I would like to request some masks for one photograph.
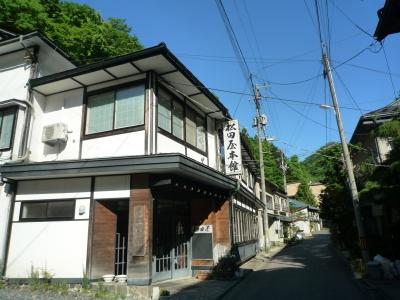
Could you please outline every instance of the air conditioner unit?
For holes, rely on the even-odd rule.
[[[67,125],[62,123],[55,123],[57,124],[53,124],[45,126],[44,126],[42,134],[42,142],[48,144],[53,145],[55,144],[66,143],[68,139]]]

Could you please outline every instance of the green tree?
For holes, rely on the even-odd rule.
[[[293,155],[287,162],[288,167],[287,174],[287,179],[288,183],[299,182],[307,182],[311,181],[311,177],[309,173],[305,167],[301,164],[297,155]]]
[[[308,183],[304,181],[302,181],[299,186],[298,189],[298,190],[295,196],[296,199],[303,202],[313,206],[315,206],[317,205],[315,197],[312,193],[310,187]]]
[[[39,30],[45,34],[51,39],[61,46],[61,48],[68,52],[75,61],[79,64],[89,63],[101,59],[133,52],[143,48],[136,36],[131,35],[131,28],[127,26],[124,19],[110,18],[107,20],[103,20],[100,14],[88,5],[58,0],[0,0],[0,27],[19,34],[23,34],[35,30]]]
[[[265,140],[263,140],[262,144],[264,156],[264,168],[265,178],[270,181],[274,183],[283,189],[283,175],[280,167],[281,154],[281,150],[271,143]],[[252,156],[257,160],[259,159],[258,140],[257,136],[250,136],[245,128],[243,128],[241,133],[242,137],[249,146]]]
[[[335,173],[335,169],[337,166],[337,162],[341,160],[342,156],[341,154],[342,152],[341,145],[338,143],[329,143],[319,149],[313,154],[304,159],[304,160],[301,164],[306,170],[310,176],[310,180],[314,182],[318,182],[325,183],[332,179],[331,175]]]

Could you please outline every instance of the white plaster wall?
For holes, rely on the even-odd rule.
[[[88,228],[88,221],[43,222],[29,222],[13,223],[10,244],[9,255],[7,265],[6,276],[10,278],[25,278],[29,277],[31,267],[45,269],[54,275],[55,278],[81,278],[85,269],[86,263]]]
[[[31,152],[30,159],[34,161],[51,161],[56,160],[79,159],[80,138],[82,114],[83,92],[81,89],[71,91],[58,94],[44,98],[35,95],[35,115],[30,146]],[[48,145],[42,142],[42,138],[43,126],[54,124],[56,123],[63,123],[67,125],[68,131],[68,140],[65,144],[53,145]]]
[[[96,177],[95,181],[95,185],[94,198],[97,199],[103,199],[126,198],[130,198],[130,176],[128,175],[126,176],[106,176]]]
[[[207,165],[207,157],[189,148],[187,148],[187,156],[193,159],[206,165]]]
[[[30,70],[30,65],[25,62],[23,58],[24,56],[24,51],[20,51],[11,54],[0,56],[0,101],[8,100],[13,98],[25,100],[27,96],[27,92],[26,85],[29,78]]]
[[[75,208],[75,218],[76,220],[83,219],[88,219],[90,214],[90,200],[89,198],[87,199],[76,199]]]
[[[185,154],[185,146],[176,141],[172,140],[172,139],[167,137],[161,133],[157,133],[157,153],[178,153]]]
[[[208,129],[207,136],[208,142],[207,140],[208,150],[208,165],[213,168],[217,170],[217,158],[216,139],[215,124],[214,119],[210,118],[207,118]]]
[[[40,200],[53,199],[62,199],[69,198],[73,199],[78,198],[90,198],[90,178],[72,178],[68,179],[53,179],[45,180],[23,181],[18,182],[18,189],[16,197],[16,201]]]
[[[132,132],[104,137],[85,140],[82,143],[82,158],[111,157],[125,156],[144,155],[145,141],[145,133],[143,129],[142,131]]]
[[[296,221],[295,223],[294,221],[294,226],[298,227],[299,229],[303,231],[306,236],[307,234],[307,236],[311,234],[310,226],[310,222],[308,221]]]
[[[7,195],[4,191],[5,184],[0,187],[0,268],[3,266],[5,257],[6,243],[7,236],[8,222],[10,217],[11,207],[11,195]]]

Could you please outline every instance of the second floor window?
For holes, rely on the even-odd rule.
[[[206,151],[206,142],[205,119],[202,117],[189,107],[184,107],[183,103],[179,100],[175,99],[164,91],[160,90],[158,101],[158,127],[164,131],[169,133],[181,140],[203,151]]]
[[[10,108],[12,109],[8,109],[1,111],[0,112],[0,151],[9,149],[11,147],[13,132],[15,117],[16,109],[14,108]]]
[[[87,106],[87,111],[86,134],[91,134],[110,131],[123,128],[131,127],[144,124],[144,86],[141,85],[130,87],[122,88],[93,95],[88,97]]]

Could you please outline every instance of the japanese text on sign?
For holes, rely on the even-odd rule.
[[[239,128],[239,124],[237,120],[230,120],[224,124],[223,133],[224,146],[225,158],[225,171],[226,175],[237,175],[241,174],[242,163],[241,158],[241,150]]]

